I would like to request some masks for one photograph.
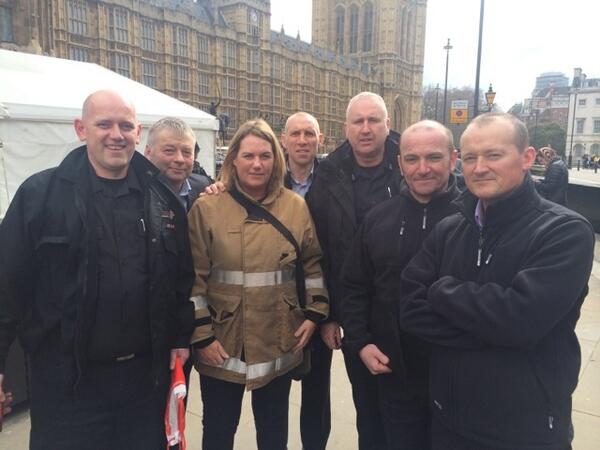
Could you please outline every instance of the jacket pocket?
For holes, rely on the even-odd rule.
[[[213,328],[216,338],[224,347],[229,354],[233,355],[237,354],[236,350],[241,347],[243,343],[242,324],[243,319],[240,310],[241,296],[211,291],[209,294],[209,304],[208,308],[210,312],[213,324]]]
[[[488,350],[462,353],[454,382],[454,398],[456,409],[454,419],[460,429],[475,435],[485,436],[497,442],[504,442],[508,444],[519,443],[534,446],[551,445],[556,437],[549,423],[551,415],[548,395],[531,365],[527,352],[516,352],[512,349],[492,351]]]
[[[39,280],[38,285],[49,301],[62,308],[63,302],[63,298],[68,290],[65,285],[69,268],[69,260],[68,256],[70,244],[68,236],[42,236],[36,245],[36,255],[39,266]]]
[[[281,301],[279,327],[278,326],[279,332],[280,350],[286,352],[291,351],[299,339],[293,335],[304,320],[304,314],[299,306],[298,302],[297,295],[284,292],[281,296]]]

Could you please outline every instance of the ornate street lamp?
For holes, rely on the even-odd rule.
[[[492,90],[492,85],[491,83],[488,90],[485,94],[486,100],[488,107],[488,112],[491,112],[494,101],[496,94],[496,92]]]

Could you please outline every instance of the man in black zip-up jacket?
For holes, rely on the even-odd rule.
[[[333,350],[341,348],[340,326],[344,326],[340,315],[341,289],[341,269],[358,226],[372,207],[399,193],[401,178],[397,161],[399,135],[389,130],[389,120],[384,101],[380,96],[368,92],[359,94],[349,101],[346,117],[346,141],[322,162],[306,198],[323,251],[322,266],[330,296],[330,321],[321,325],[321,336],[328,347]],[[354,403],[356,408],[360,450],[385,448],[385,437],[377,400],[377,384],[375,379],[366,369],[356,354],[343,346],[345,364],[352,386]]]
[[[4,363],[9,346],[17,333],[30,359],[31,417],[30,449],[126,448],[145,449],[165,449],[164,416],[170,367],[178,355],[185,364],[194,318],[189,295],[194,278],[184,209],[170,189],[157,178],[160,171],[134,149],[141,133],[134,106],[113,91],[99,91],[86,98],[81,118],[75,121],[76,135],[87,144],[70,152],[58,167],[35,174],[23,183],[13,199],[0,228],[0,375],[4,372]]]
[[[409,127],[402,133],[398,161],[405,180],[400,195],[386,201],[371,210],[359,228],[345,262],[342,274],[343,289],[341,307],[346,345],[361,358],[364,364],[377,379],[379,390],[378,400],[385,429],[389,450],[425,450],[429,448],[428,371],[429,359],[426,344],[410,335],[400,337],[397,327],[395,305],[398,295],[401,272],[421,246],[424,239],[441,219],[457,211],[452,202],[458,195],[455,178],[452,172],[456,158],[452,134],[445,126],[433,121],[421,121]]]
[[[433,343],[430,372],[430,405],[433,411],[432,449],[467,449],[556,450],[570,449],[572,436],[571,397],[576,385],[580,366],[580,349],[574,329],[585,297],[593,260],[594,234],[591,226],[582,216],[538,196],[528,172],[535,158],[535,150],[529,146],[526,126],[515,117],[503,114],[484,114],[471,122],[461,139],[463,169],[468,190],[456,201],[461,212],[441,221],[425,241],[421,250],[402,273],[399,319],[401,329]]]

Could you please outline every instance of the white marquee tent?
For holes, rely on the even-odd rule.
[[[30,175],[44,169],[58,165],[67,153],[81,144],[77,139],[73,126],[73,120],[80,116],[82,103],[89,94],[100,89],[111,89],[124,94],[135,103],[138,117],[143,127],[142,141],[137,149],[143,151],[147,132],[152,123],[165,116],[174,116],[185,120],[195,132],[201,149],[198,161],[213,176],[215,167],[214,152],[219,121],[209,114],[95,64],[86,63],[4,50],[0,50],[0,219],[4,216],[9,203],[21,183]]]

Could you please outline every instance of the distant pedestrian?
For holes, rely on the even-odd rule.
[[[555,150],[549,147],[545,147],[540,150],[541,159],[546,168],[544,179],[536,182],[536,189],[541,195],[549,200],[567,207],[567,195],[569,176],[568,168],[564,161],[558,156]]]

